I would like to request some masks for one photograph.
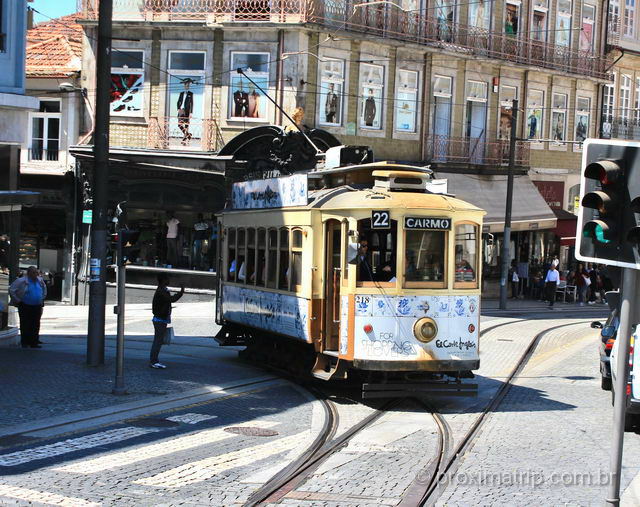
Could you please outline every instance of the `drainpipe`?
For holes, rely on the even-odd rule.
[[[282,126],[283,120],[283,114],[282,110],[284,107],[284,96],[283,73],[284,32],[281,28],[278,32],[278,64],[276,68],[276,100],[281,106],[278,110],[278,125]]]

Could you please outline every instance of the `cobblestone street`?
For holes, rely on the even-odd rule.
[[[133,305],[127,316],[126,384],[130,394],[122,398],[111,395],[114,341],[109,338],[107,365],[96,369],[84,366],[83,316],[57,307],[44,314],[42,350],[5,349],[2,372],[17,375],[26,368],[32,373],[2,407],[0,426],[0,504],[12,505],[237,505],[304,451],[316,437],[325,419],[319,402],[305,390],[237,360],[236,350],[214,346],[211,309],[204,304],[177,305],[174,322],[178,335],[175,344],[161,351],[170,368],[159,372],[146,367],[150,339],[148,305]],[[534,309],[521,315],[484,317],[480,369],[477,373],[478,398],[438,397],[430,402],[444,416],[451,433],[450,450],[457,444],[489,402],[536,335],[544,332],[529,363],[451,472],[438,505],[600,505],[606,492],[611,420],[610,394],[600,390],[597,354],[597,336],[587,323],[604,312],[537,314]],[[277,503],[310,506],[398,505],[435,456],[439,434],[433,419],[423,406],[408,399],[357,434]],[[340,423],[338,435],[371,413],[378,404],[357,402],[357,393],[323,388],[336,402]],[[638,434],[626,433],[623,486],[627,486],[639,470],[635,456],[640,450]]]

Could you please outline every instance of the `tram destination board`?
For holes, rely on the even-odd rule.
[[[451,230],[451,218],[435,217],[405,217],[404,222],[404,229],[421,230]]]

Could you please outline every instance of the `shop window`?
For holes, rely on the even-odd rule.
[[[227,248],[228,246],[227,259],[228,265],[226,271],[226,281],[236,281],[236,272],[239,266],[237,266],[236,251],[236,232],[235,228],[227,228]]]
[[[572,22],[572,4],[571,0],[558,0],[557,5],[556,19],[555,42],[557,46],[570,47],[571,45],[571,35],[573,32],[571,24]]]
[[[247,231],[247,242],[246,275],[246,283],[253,285],[255,284],[256,276],[255,268],[256,250],[256,244],[255,229],[249,228]]]
[[[237,272],[236,281],[239,283],[246,283],[247,276],[246,275],[246,233],[244,229],[238,229],[237,252],[237,266],[239,266]]]
[[[575,140],[582,142],[589,136],[590,120],[590,98],[586,97],[578,97],[576,101],[575,137]],[[574,145],[574,148],[581,148],[581,145]]]
[[[268,229],[268,243],[267,248],[268,248],[267,271],[267,287],[272,288],[276,288],[278,277],[277,279],[278,267],[278,231],[275,229]]]
[[[319,92],[320,98],[318,106],[319,108],[319,121],[320,125],[339,126],[342,124],[342,114],[344,87],[345,61],[337,59],[327,59],[324,61],[320,62],[320,88]]]
[[[291,289],[294,290],[299,289],[302,284],[302,240],[303,234],[300,229],[295,229],[292,231],[291,266]]]
[[[58,161],[59,157],[60,140],[61,104],[60,100],[56,99],[44,99],[40,101],[40,107],[39,112],[30,114],[31,120],[31,126],[29,146],[29,160],[34,161]]]
[[[527,124],[527,138],[530,140],[537,140],[542,139],[544,106],[544,91],[532,89],[528,91],[527,102],[527,116],[526,120]]]
[[[203,121],[204,117],[204,96],[206,72],[205,62],[206,52],[192,52],[170,51],[168,57],[168,71],[167,101],[169,121],[169,147],[188,146],[194,148],[200,148],[202,144],[204,129]]]
[[[455,280],[454,287],[462,287],[477,288],[478,278],[477,279],[478,255],[478,226],[474,224],[460,224],[455,227]]]
[[[284,290],[289,290],[289,284],[291,275],[290,270],[289,247],[289,230],[286,228],[281,228],[279,232],[279,239],[280,237],[279,246],[279,279],[278,288]]]
[[[382,108],[384,93],[384,67],[379,65],[365,64],[361,64],[360,71],[360,84],[361,88],[360,97],[361,106],[360,123],[360,127],[364,129],[369,129],[382,130]]]
[[[389,219],[389,229],[372,229],[370,219],[358,220],[358,233],[359,243],[358,254],[354,260],[357,266],[357,286],[375,286],[381,283],[396,283],[396,267],[397,257],[396,253],[397,237],[397,221]]]
[[[229,95],[229,119],[242,119],[242,121],[266,121],[268,100],[256,86],[243,75],[236,73],[236,69],[241,68],[249,78],[265,91],[269,91],[269,63],[270,57],[269,53],[255,53],[231,52],[231,67],[234,71],[230,78]]]
[[[265,286],[266,264],[266,244],[265,239],[266,231],[263,229],[258,229],[257,236],[257,254],[256,285],[261,286]]]
[[[552,123],[551,127],[552,131],[552,137],[554,141],[562,141],[566,140],[566,135],[567,95],[563,94],[553,93],[552,110]]]
[[[417,71],[404,70],[400,69],[398,75],[396,91],[395,118],[395,130],[401,132],[413,133],[417,132],[417,128],[416,124],[419,98],[419,75]]]
[[[143,116],[144,58],[144,52],[141,50],[126,50],[114,49],[112,53],[111,85],[110,94],[110,114],[116,116]]]
[[[446,231],[427,231],[407,230],[405,241],[406,248],[405,261],[405,287],[425,287],[444,288],[446,283],[446,266],[445,259]]]

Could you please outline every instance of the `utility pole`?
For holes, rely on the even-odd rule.
[[[112,0],[100,0],[99,7],[96,76],[96,99],[94,145],[94,173],[93,182],[94,192],[91,237],[90,270],[90,285],[88,327],[87,358],[88,365],[93,366],[104,364],[105,335],[106,273],[107,217],[108,175],[109,167],[109,115],[111,75]]]
[[[500,291],[500,309],[507,309],[507,295],[508,287],[507,280],[509,268],[510,239],[511,229],[512,202],[513,200],[513,175],[515,160],[517,125],[518,100],[514,99],[512,102],[512,118],[509,143],[509,154],[508,169],[507,190],[504,227],[503,242],[501,252],[502,265],[501,268]]]

